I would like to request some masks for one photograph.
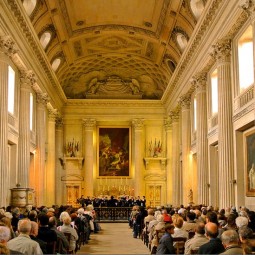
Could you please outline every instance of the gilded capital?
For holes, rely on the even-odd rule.
[[[217,61],[222,62],[228,62],[230,61],[231,51],[231,40],[229,39],[224,39],[220,40],[215,44],[212,47],[212,51],[211,56],[217,60]]]
[[[63,118],[59,116],[57,116],[55,120],[56,122],[56,126],[59,128],[63,127]]]
[[[9,36],[0,36],[0,47],[1,51],[5,53],[6,55],[10,56],[14,55],[18,51],[16,47],[16,45],[13,39]]]
[[[168,118],[164,120],[164,125],[166,130],[170,130],[172,126],[172,119]]]
[[[49,103],[49,98],[47,94],[48,93],[41,93],[43,92],[37,94],[37,98],[36,99],[38,104],[41,104],[46,105],[47,103],[48,101]]]
[[[29,84],[30,86],[34,86],[34,85],[36,82],[36,77],[33,71],[31,70],[27,70],[29,71],[21,71],[20,80],[21,80],[21,84]]]
[[[178,101],[179,101],[180,105],[181,105],[182,109],[188,109],[190,108],[191,100],[191,94],[189,93],[186,94],[181,96]]]
[[[84,127],[89,128],[94,128],[96,124],[96,119],[90,118],[86,119],[83,119],[82,122]]]
[[[172,123],[177,122],[178,122],[180,117],[180,113],[179,109],[174,109],[176,110],[170,111],[169,116],[172,122]]]
[[[137,130],[142,130],[142,129],[144,125],[144,119],[133,119],[132,122],[132,124],[136,131]]]
[[[56,121],[56,118],[59,117],[59,113],[57,109],[49,108],[48,109],[48,116],[49,120],[54,121]]]
[[[246,11],[249,16],[253,15],[255,10],[255,1],[253,0],[240,0],[239,2],[239,6],[244,10]]]
[[[207,73],[202,73],[198,74],[194,76],[193,76],[192,80],[194,83],[196,91],[196,93],[205,92],[206,92],[207,82]]]

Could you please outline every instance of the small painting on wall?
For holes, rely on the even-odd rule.
[[[99,177],[108,177],[106,176],[112,177],[116,176],[117,177],[129,177],[130,169],[130,154],[131,156],[130,149],[130,127],[98,127],[98,167]]]

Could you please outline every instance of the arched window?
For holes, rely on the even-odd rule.
[[[176,67],[175,63],[173,61],[169,59],[166,61],[166,62],[171,72],[173,73]]]
[[[24,0],[23,2],[23,6],[28,16],[30,16],[34,10],[36,6],[37,2],[37,0]]]
[[[177,33],[176,38],[178,44],[182,52],[183,52],[186,47],[188,42],[186,37],[182,34],[181,33]]]
[[[9,67],[8,65],[8,112],[12,114],[14,114],[15,106],[15,72],[10,65]]]
[[[238,64],[239,84],[240,92],[248,87],[254,83],[254,69],[253,48],[253,35],[252,26],[249,26],[245,32],[242,35],[238,41]]]
[[[55,72],[57,70],[61,63],[61,59],[59,58],[57,58],[53,60],[52,64],[52,68]]]
[[[190,6],[194,16],[195,16],[196,20],[198,20],[202,13],[204,9],[204,4],[203,0],[190,0]]]
[[[44,49],[46,48],[49,43],[51,39],[52,34],[48,31],[46,31],[41,35],[40,40],[41,44]]]

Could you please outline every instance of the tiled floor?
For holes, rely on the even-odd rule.
[[[132,233],[132,229],[128,228],[128,223],[101,223],[100,225],[102,229],[99,233],[91,234],[91,239],[88,244],[85,244],[76,254],[138,254],[150,254],[149,249],[144,245],[142,240],[137,238],[137,239],[133,238]]]

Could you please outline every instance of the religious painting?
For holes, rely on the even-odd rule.
[[[255,129],[253,129],[253,130],[245,134],[245,158],[246,184],[246,195],[249,196],[255,196]]]
[[[130,127],[98,127],[98,159],[99,177],[105,177],[109,176],[114,177],[114,176],[119,177],[129,177],[130,159]]]

